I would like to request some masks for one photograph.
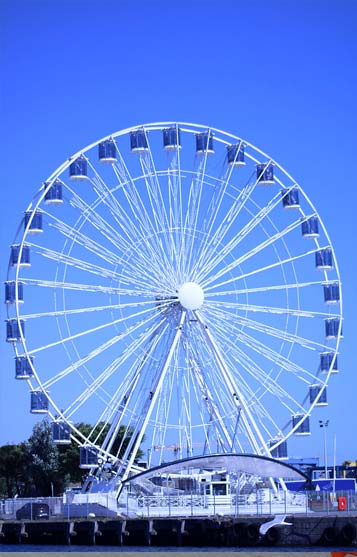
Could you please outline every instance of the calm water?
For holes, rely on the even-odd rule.
[[[47,553],[52,552],[94,552],[99,553],[112,552],[123,553],[138,552],[183,552],[206,552],[218,554],[228,552],[232,552],[236,553],[243,552],[253,553],[258,552],[263,553],[279,552],[283,553],[296,552],[306,553],[308,551],[325,553],[335,551],[356,551],[357,547],[320,547],[314,546],[309,548],[303,547],[274,547],[270,548],[258,547],[241,547],[237,548],[233,547],[211,547],[207,548],[197,547],[158,547],[112,546],[97,546],[37,545],[5,545],[0,544],[0,552],[43,552]]]

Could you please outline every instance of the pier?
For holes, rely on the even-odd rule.
[[[333,515],[318,514],[311,516],[303,516],[289,515],[282,517],[282,523],[276,523],[276,516],[245,517],[235,518],[218,517],[185,519],[186,518],[168,519],[160,518],[155,520],[137,519],[125,520],[121,518],[112,519],[96,518],[65,520],[15,520],[5,521],[0,524],[0,549],[2,544],[87,545],[178,547],[233,547],[260,546],[264,547],[281,546],[340,546],[352,546],[356,544],[357,514],[349,515]],[[275,521],[275,526],[268,526]]]
[[[257,546],[265,547],[280,546],[301,547],[322,546],[350,547],[357,544],[357,508],[355,494],[339,494],[333,498],[326,493],[307,492],[299,495],[299,500],[294,503],[287,497],[278,503],[273,498],[265,499],[257,493],[254,501],[248,497],[237,499],[231,498],[229,507],[227,498],[215,497],[213,501],[199,500],[196,494],[188,495],[186,501],[172,497],[148,498],[129,496],[115,511],[111,501],[98,501],[98,494],[78,494],[71,496],[30,499],[9,499],[2,503],[0,511],[0,549],[2,544],[141,546],[167,547],[236,547]],[[97,495],[97,502],[91,500]]]

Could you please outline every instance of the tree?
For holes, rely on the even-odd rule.
[[[72,444],[58,447],[59,455],[59,476],[64,479],[64,487],[67,487],[71,484],[78,484],[82,483],[87,472],[79,468],[80,454],[79,444],[73,443]],[[102,422],[98,424],[91,435],[93,427],[90,424],[82,423],[76,423],[76,427],[85,437],[95,439],[98,446],[101,446],[108,431],[110,426]],[[126,426],[121,426],[111,451],[114,454],[118,454],[119,458],[123,455],[133,433],[132,427],[126,428]],[[136,457],[138,459],[142,458],[143,453],[140,448]]]
[[[0,448],[0,496],[4,497],[25,496],[48,496],[60,494],[71,484],[81,484],[87,471],[79,469],[79,458],[80,448],[76,442],[66,446],[57,446],[52,439],[52,430],[50,422],[46,419],[39,422],[34,426],[32,434],[27,442],[16,445],[6,445]],[[76,424],[76,428],[87,438],[96,439],[96,444],[101,446],[110,426],[103,422],[98,424],[93,432],[93,427],[89,424],[82,423]],[[111,452],[122,457],[133,433],[133,429],[121,426]],[[139,458],[143,457],[140,449],[135,457]]]
[[[4,498],[13,497],[17,494],[22,496],[26,491],[26,484],[28,483],[28,479],[26,475],[27,456],[25,442],[18,445],[5,445],[0,447],[0,476],[1,480],[0,489],[0,496]]]
[[[62,478],[58,476],[59,464],[59,458],[57,445],[53,442],[52,435],[51,425],[48,420],[43,420],[34,426],[32,434],[26,444],[26,449],[28,456],[29,472],[32,482],[31,491],[31,495],[49,496],[58,491],[62,486]]]

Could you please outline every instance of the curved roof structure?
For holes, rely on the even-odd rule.
[[[233,473],[245,473],[262,477],[263,478],[276,478],[302,480],[309,480],[308,476],[299,470],[290,465],[266,456],[247,454],[238,454],[228,453],[193,457],[162,464],[130,477],[126,482],[134,482],[149,479],[158,475],[170,473],[177,473],[188,469],[198,471],[224,470]]]

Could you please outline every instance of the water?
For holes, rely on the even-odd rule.
[[[305,547],[279,547],[275,546],[270,548],[266,547],[206,547],[181,547],[125,546],[102,546],[98,545],[94,546],[41,545],[19,544],[0,544],[0,554],[3,552],[40,552],[45,553],[58,552],[119,553],[144,553],[148,552],[159,553],[213,553],[215,557],[219,557],[220,553],[244,553],[248,554],[257,553],[272,553],[276,554],[285,553],[301,553],[308,556],[310,552],[315,553],[329,553],[339,551],[356,551],[357,547],[322,547],[314,546],[309,548]]]

